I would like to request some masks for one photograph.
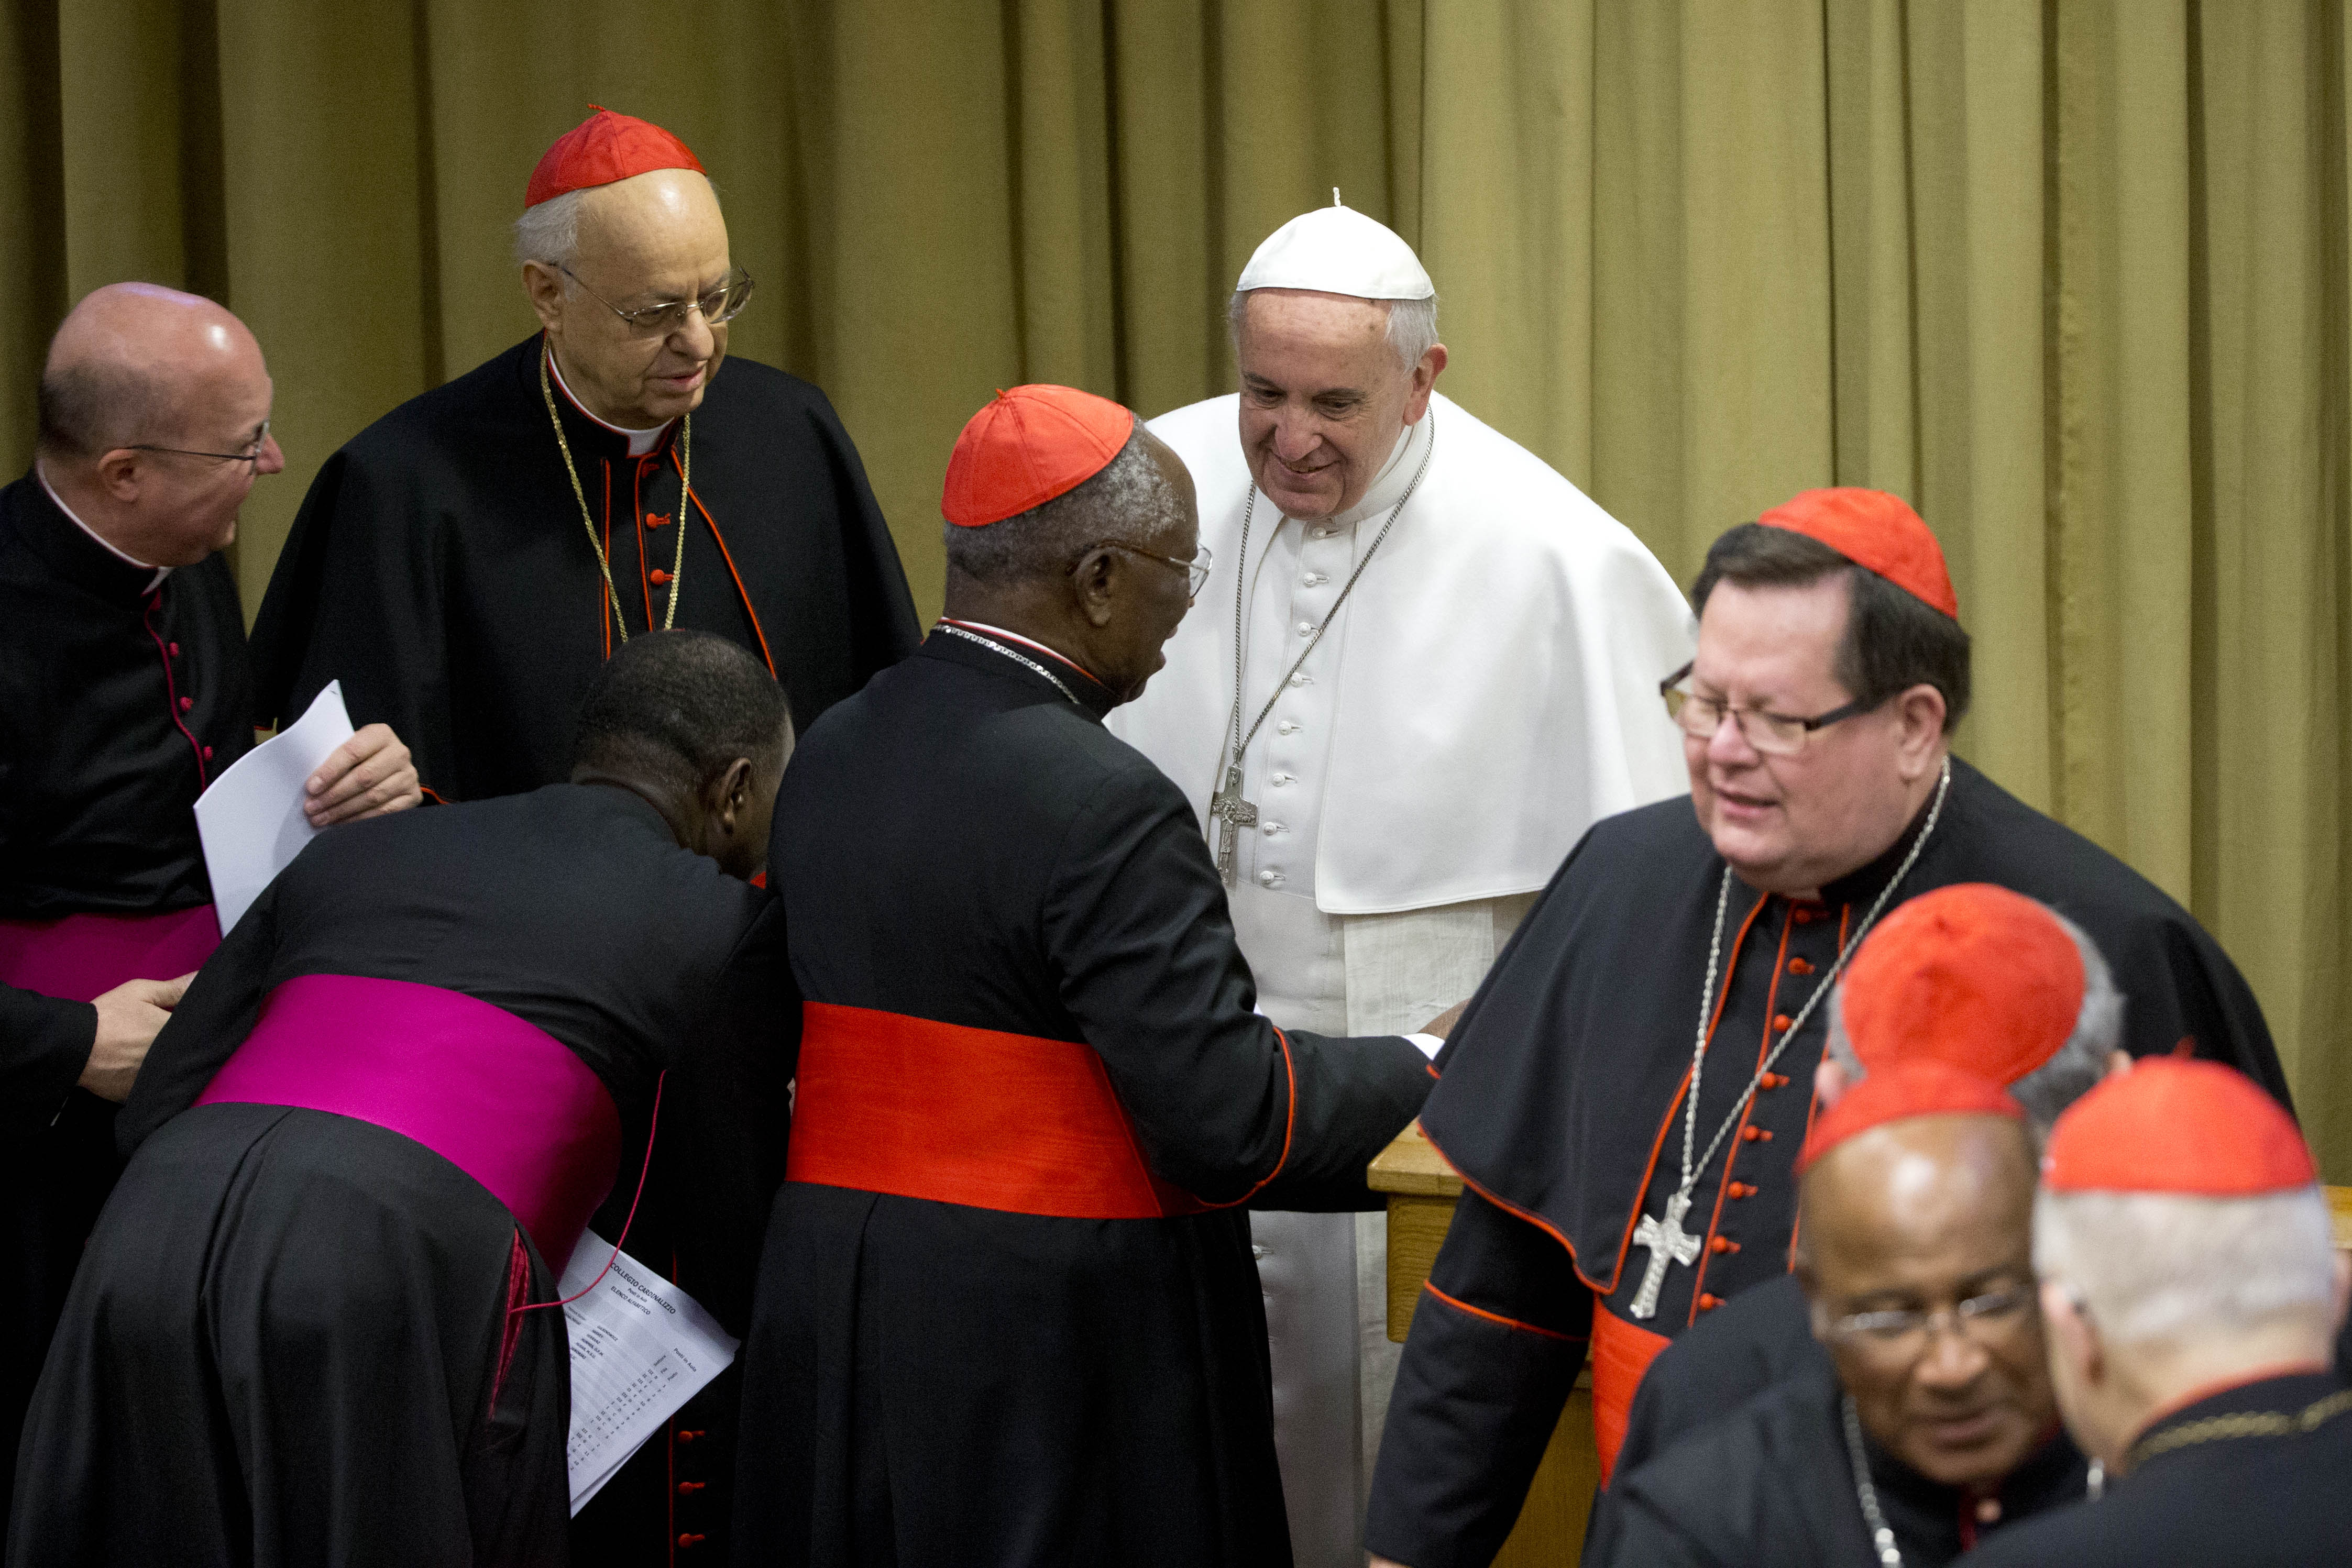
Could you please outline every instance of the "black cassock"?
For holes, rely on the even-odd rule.
[[[2352,1562],[2352,1506],[2347,1506],[2347,1478],[2352,1478],[2352,1385],[2340,1371],[2268,1378],[2230,1388],[2167,1415],[2140,1437],[2143,1445],[2187,1441],[2142,1459],[2127,1475],[2108,1479],[2103,1500],[2051,1514],[1997,1537],[1981,1553],[1982,1568],[2140,1568],[2158,1564],[2194,1564],[2200,1568],[2304,1568]]]
[[[131,1160],[91,1239],[27,1419],[9,1565],[102,1562],[562,1563],[566,1548],[567,1333],[560,1310],[507,1312],[516,1291],[551,1301],[549,1268],[502,1202],[441,1155],[362,1119],[268,1104],[194,1103],[253,1030],[267,998],[297,977],[329,975],[415,983],[476,998],[544,1031],[593,1071],[620,1111],[620,1172],[597,1225],[615,1239],[638,1176],[657,1075],[664,1070],[656,1167],[691,1191],[674,1244],[693,1293],[741,1333],[790,1065],[789,992],[779,904],[679,847],[650,805],[617,789],[561,784],[526,796],[357,822],[315,840],[240,920],[153,1046],[117,1130]]]
[[[737,1560],[770,1563],[1239,1564],[1290,1560],[1274,1444],[1263,1305],[1243,1199],[1294,1209],[1369,1207],[1364,1166],[1417,1111],[1432,1076],[1409,1040],[1283,1035],[1259,1014],[1207,846],[1181,791],[1099,724],[1111,700],[1072,665],[1055,672],[1084,706],[1010,657],[941,632],[812,730],[785,778],[776,824],[778,884],[790,912],[794,974],[808,1002],[793,1163],[772,1218],[746,1364]],[[921,1032],[945,1026],[1050,1058],[1066,1042],[1108,1081],[1151,1174],[1220,1208],[1172,1217],[1085,1218],[970,1203],[803,1179],[829,1133],[813,1089],[819,1014],[825,1009]],[[1038,1153],[1017,1124],[987,1150],[992,1170]],[[1055,1106],[1036,1104],[1034,1136],[1050,1141],[1068,1127]],[[923,1151],[895,1146],[881,1153],[915,1166]]]
[[[1842,1394],[1832,1375],[1822,1367],[1790,1379],[1686,1437],[1644,1466],[1623,1468],[1599,1502],[1583,1560],[1588,1568],[1814,1568],[1843,1563],[1861,1568],[1880,1559],[1859,1500],[1842,1424]],[[2085,1495],[2087,1462],[2063,1433],[2054,1436],[1982,1496],[1936,1482],[1907,1467],[1864,1434],[1863,1446],[1876,1502],[1907,1568],[1937,1568],[2033,1516],[2080,1501]],[[1988,1498],[1999,1505],[1996,1519],[1985,1521],[1978,1510]]]
[[[446,799],[478,799],[528,789],[568,777],[574,716],[598,666],[618,643],[606,588],[540,388],[539,336],[393,411],[331,456],[316,476],[279,559],[253,632],[259,711],[290,722],[330,680],[339,679],[354,723],[388,722],[412,749],[423,784]],[[919,636],[904,574],[853,444],[819,389],[755,361],[726,361],[691,421],[692,504],[681,517],[678,423],[644,457],[630,457],[627,439],[586,415],[559,386],[552,392],[629,633],[664,623],[680,523],[687,538],[675,625],[724,634],[762,658],[785,688],[800,727],[913,647]]]
[[[1706,1314],[1664,1350],[1645,1373],[1634,1397],[1617,1462],[1621,1470],[1632,1471],[1694,1429],[1718,1417],[1726,1408],[1792,1376],[1828,1374],[1830,1358],[1811,1332],[1809,1308],[1795,1276],[1785,1275],[1750,1289]],[[2336,1354],[2338,1369],[2352,1368],[2352,1320],[2347,1320],[2337,1338]]]
[[[226,562],[216,555],[163,576],[116,556],[68,517],[32,473],[0,490],[0,946],[61,918],[100,915],[130,921],[201,910],[212,898],[191,808],[205,785],[252,747],[251,687],[237,590]],[[5,1526],[17,1429],[85,1239],[119,1167],[112,1145],[113,1106],[75,1087],[94,1042],[95,1014],[86,998],[132,975],[127,972],[79,987],[56,985],[58,967],[32,957],[19,966],[0,959],[0,1528]],[[194,967],[209,943],[209,916],[194,915],[206,937],[146,977],[163,979]]]
[[[1649,1258],[1632,1239],[1639,1219],[1661,1215],[1681,1176],[1683,1101],[1724,866],[1685,799],[1628,811],[1594,826],[1556,874],[1451,1036],[1422,1124],[1467,1185],[1404,1352],[1376,1471],[1367,1530],[1371,1550],[1422,1568],[1486,1563],[1509,1529],[1591,1340],[1597,1434],[1608,1456],[1646,1358],[1706,1311],[1790,1270],[1797,1204],[1793,1166],[1812,1116],[1811,1082],[1826,1028],[1822,1008],[1809,1016],[1698,1182],[1684,1228],[1701,1246],[1692,1264],[1669,1266],[1654,1318],[1637,1321],[1630,1310]],[[2136,1055],[2168,1051],[2188,1040],[2198,1055],[2232,1062],[2286,1102],[2285,1081],[2255,999],[2227,956],[2173,900],[2120,862],[1954,759],[1949,800],[1897,900],[1955,883],[1987,881],[2034,896],[2078,923],[2097,942],[2126,997],[2125,1047]],[[1801,904],[1732,883],[1695,1154],[1705,1145],[1901,862],[1927,816],[1927,810],[1885,855]]]

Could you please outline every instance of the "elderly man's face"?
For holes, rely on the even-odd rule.
[[[1389,458],[1402,432],[1424,415],[1435,377],[1445,363],[1444,348],[1434,348],[1411,370],[1402,365],[1387,337],[1388,307],[1381,303],[1350,297],[1291,289],[1258,289],[1246,296],[1238,337],[1241,443],[1255,481],[1287,517],[1320,519],[1356,507]]]
[[[691,311],[667,334],[640,333],[614,312],[701,297],[720,285],[730,269],[727,230],[707,179],[690,171],[663,169],[589,191],[581,209],[575,284],[567,294],[558,275],[533,263],[525,268],[530,279],[535,307],[550,332],[566,382],[592,413],[615,425],[637,430],[659,425],[698,407],[725,353],[728,329]]]
[[[1916,1471],[1944,1485],[1991,1487],[2055,1431],[2056,1409],[2049,1380],[2031,1263],[2032,1156],[2022,1124],[1990,1115],[1938,1115],[1899,1122],[1857,1135],[1830,1151],[1802,1179],[1801,1276],[1812,1304],[1814,1323],[1870,1437]],[[1894,1317],[1853,1322],[1861,1314],[1927,1314],[1935,1321],[1906,1328]]]
[[[1121,552],[1116,556],[1119,607],[1093,666],[1097,674],[1126,701],[1133,700],[1165,663],[1164,647],[1192,603],[1188,573],[1166,560]],[[1194,487],[1189,471],[1172,450],[1145,430],[1146,446],[1176,496],[1178,504],[1152,536],[1138,542],[1159,557],[1189,561],[1198,553],[1199,529]]]
[[[1758,752],[1728,716],[1705,740],[1686,735],[1684,741],[1694,806],[1717,851],[1750,885],[1788,895],[1812,896],[1823,883],[1866,865],[1898,840],[1915,810],[1913,789],[1940,760],[1940,708],[1927,730],[1900,697],[1811,733],[1794,756]],[[1845,573],[1834,573],[1804,587],[1754,587],[1719,582],[1706,601],[1688,687],[1706,698],[1793,717],[1813,717],[1846,705],[1853,697],[1832,672],[1849,610]]]
[[[150,549],[157,566],[190,566],[234,541],[241,507],[259,476],[282,471],[285,459],[274,437],[266,433],[275,392],[258,345],[242,325],[228,321],[204,329],[208,350],[175,401],[174,434],[154,444],[185,448],[185,453],[140,453],[142,476],[141,511],[158,528]],[[188,454],[236,454],[256,453],[252,461]]]

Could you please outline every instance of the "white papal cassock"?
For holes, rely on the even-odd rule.
[[[1227,767],[1234,690],[1237,573],[1244,570],[1242,726],[1246,730],[1324,621],[1434,441],[1427,472],[1325,636],[1288,682],[1243,758],[1243,793],[1259,820],[1238,836],[1233,919],[1267,1012],[1277,1023],[1339,1034],[1409,1032],[1470,994],[1559,862],[1594,820],[1686,789],[1679,737],[1658,696],[1658,683],[1692,655],[1691,614],[1672,580],[1632,533],[1539,459],[1438,394],[1354,508],[1324,520],[1287,519],[1259,492],[1244,563],[1241,531],[1251,484],[1239,442],[1236,395],[1181,408],[1150,423],[1192,470],[1214,570],[1140,700],[1114,711],[1108,724],[1188,791],[1214,845],[1208,808]],[[1396,1363],[1384,1331],[1384,1228],[1380,1216],[1254,1215],[1272,1347],[1277,1444],[1300,1568],[1360,1563],[1360,1507]]]

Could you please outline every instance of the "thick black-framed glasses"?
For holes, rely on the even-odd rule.
[[[688,313],[698,309],[708,325],[722,325],[744,309],[755,286],[752,277],[740,268],[733,268],[712,288],[695,299],[661,302],[631,310],[615,306],[583,282],[568,265],[558,264],[560,270],[623,320],[633,333],[646,337],[665,336],[683,326]]]
[[[1687,736],[1706,741],[1717,733],[1726,715],[1733,716],[1746,743],[1761,754],[1787,756],[1800,752],[1811,733],[1874,708],[1881,704],[1853,701],[1809,718],[1780,715],[1760,709],[1738,707],[1695,693],[1683,685],[1695,666],[1689,663],[1661,681],[1659,690],[1671,717]]]
[[[260,432],[248,451],[238,453],[226,453],[178,448],[145,444],[130,444],[124,449],[202,457],[220,461],[257,463],[268,441],[270,422],[265,419],[260,427]]]
[[[1085,547],[1067,570],[1074,574],[1086,556],[1099,549],[1115,549],[1169,565],[1188,573],[1188,595],[1196,598],[1211,574],[1213,556],[1207,547],[1201,547],[1195,557],[1189,560],[1148,550],[1133,543],[1116,539],[1101,539]]]

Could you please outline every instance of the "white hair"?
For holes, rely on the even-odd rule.
[[[1398,355],[1402,368],[1409,373],[1439,340],[1437,327],[1438,297],[1433,294],[1423,299],[1395,299],[1369,301],[1386,307],[1386,338]],[[1247,297],[1253,290],[1236,290],[1230,298],[1228,311],[1229,335],[1236,350]]]
[[[2187,1343],[2234,1338],[2293,1310],[2330,1307],[2334,1290],[2334,1245],[2329,1212],[2321,1190],[2315,1186],[2250,1197],[2210,1197],[2140,1192],[2039,1193],[2034,1210],[2034,1261],[2037,1274],[2079,1291],[2090,1320],[2109,1342],[2127,1346],[2155,1340]]]
[[[2038,1142],[2045,1137],[2058,1115],[2105,1076],[2112,1052],[2120,1048],[2126,1002],[2100,950],[2085,932],[2065,916],[2049,911],[2075,945],[2084,968],[2084,990],[2073,1030],[2055,1052],[2042,1063],[2008,1087],[2025,1113]],[[1843,979],[1830,1005],[1825,1051],[1856,1083],[1867,1074],[1843,1024],[1844,985]]]
[[[561,270],[574,266],[578,257],[579,216],[586,188],[561,193],[527,208],[514,222],[514,252],[517,265],[534,262]],[[560,272],[564,295],[572,294],[574,286],[568,272]]]

